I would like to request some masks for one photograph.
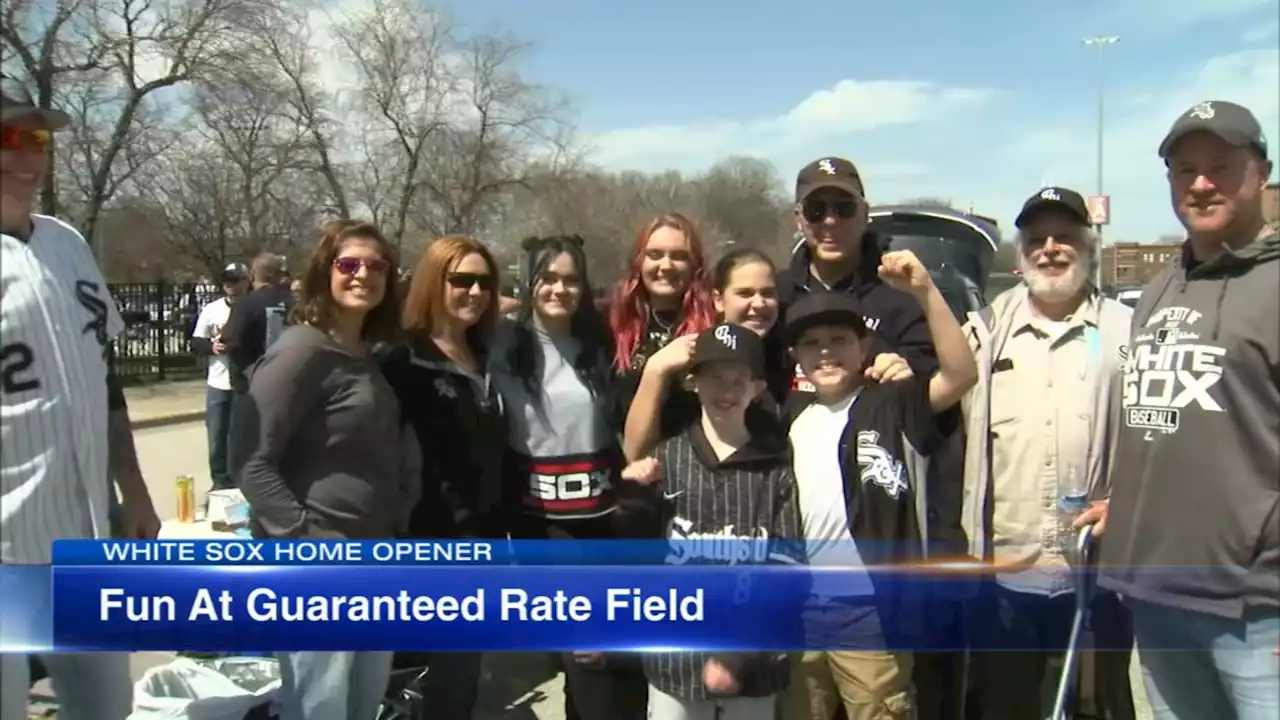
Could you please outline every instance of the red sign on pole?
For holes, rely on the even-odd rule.
[[[1088,198],[1088,206],[1091,222],[1096,226],[1108,225],[1109,221],[1110,200],[1109,196],[1103,195],[1095,195]]]

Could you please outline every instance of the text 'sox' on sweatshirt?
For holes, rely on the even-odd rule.
[[[1195,265],[1185,244],[1180,260],[1149,283],[1134,313],[1132,335],[1123,373],[1116,442],[1107,533],[1101,544],[1101,586],[1140,600],[1238,619],[1247,607],[1280,605],[1280,317],[1280,236],[1272,235],[1206,262]]]

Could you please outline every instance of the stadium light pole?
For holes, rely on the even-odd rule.
[[[1097,57],[1098,88],[1097,105],[1096,174],[1096,192],[1099,197],[1104,196],[1104,148],[1105,126],[1105,67],[1101,50],[1120,41],[1120,36],[1096,36],[1083,39],[1082,44],[1093,49]],[[1102,271],[1101,254],[1103,250],[1103,225],[1099,224],[1094,226],[1098,237],[1100,258],[1095,270],[1095,287],[1102,289]]]

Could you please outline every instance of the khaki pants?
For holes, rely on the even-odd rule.
[[[909,653],[859,651],[825,652],[810,651],[793,657],[791,682],[781,702],[783,720],[831,720],[839,708],[844,707],[848,720],[905,720],[911,716],[913,704],[911,688],[914,657]]]

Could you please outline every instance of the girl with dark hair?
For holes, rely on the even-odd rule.
[[[504,538],[510,530],[519,496],[503,491],[502,459],[507,437],[501,402],[487,370],[490,336],[496,320],[497,268],[490,252],[474,239],[450,235],[432,242],[407,283],[402,324],[407,343],[383,348],[380,354],[383,368],[424,451],[420,483],[422,499],[409,517],[408,538]],[[401,652],[395,655],[395,668],[431,667],[421,691],[432,717],[444,720],[469,720],[478,697],[482,654]]]
[[[506,470],[522,489],[524,516],[514,536],[533,539],[607,539],[615,536],[612,514],[616,508],[615,491],[620,482],[621,457],[610,376],[612,341],[609,329],[593,303],[582,239],[574,235],[527,239],[522,245],[525,276],[517,318],[499,329],[491,358],[493,375],[509,413],[509,457]],[[587,720],[641,720],[645,715],[648,687],[637,663],[619,665],[598,653],[570,653],[563,658],[566,677],[566,717]]]
[[[240,486],[251,508],[254,536],[260,538],[389,539],[401,531],[418,494],[419,449],[414,434],[403,430],[399,402],[375,362],[370,349],[376,343],[394,341],[398,333],[398,300],[391,285],[397,271],[393,252],[379,231],[371,224],[347,220],[327,224],[303,276],[293,324],[280,335],[254,367],[249,382],[250,426],[256,441],[243,468]],[[281,716],[293,720],[340,720],[371,717],[376,713],[391,671],[391,652],[290,652],[278,654],[281,672]]]
[[[687,217],[672,213],[651,220],[640,229],[635,241],[627,277],[620,283],[610,312],[610,325],[617,342],[613,358],[620,408],[625,414],[635,398],[646,363],[664,348],[671,347],[667,354],[688,359],[695,336],[712,325],[713,317],[710,295],[707,291],[706,264],[700,237],[695,225]],[[699,414],[697,397],[687,387],[672,388],[670,394],[664,393],[652,409],[658,417],[659,434],[654,442],[676,435]],[[633,455],[628,447],[627,458],[637,459],[643,455]]]
[[[730,252],[717,262],[711,275],[711,299],[719,321],[743,326],[765,339],[767,393],[761,394],[748,411],[747,420],[755,428],[771,418],[777,418],[791,384],[792,373],[778,329],[779,314],[774,265],[766,255],[755,249],[741,248]],[[690,353],[675,342],[653,355],[645,366],[627,416],[624,447],[628,457],[644,457],[657,446],[666,430],[660,426],[660,416],[667,397],[686,374],[690,363]],[[684,426],[696,419],[694,415],[683,419]]]

